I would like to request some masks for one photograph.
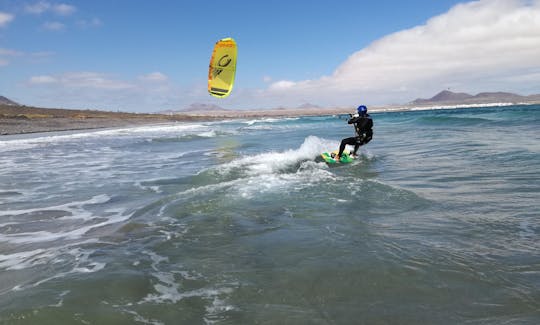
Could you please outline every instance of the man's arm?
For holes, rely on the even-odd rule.
[[[353,116],[352,118],[348,120],[348,124],[359,123],[363,118],[359,116]]]

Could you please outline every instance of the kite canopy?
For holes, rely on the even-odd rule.
[[[208,90],[211,95],[215,97],[222,98],[227,97],[230,93],[233,87],[236,69],[237,53],[237,46],[235,41],[231,38],[225,38],[216,42],[211,57],[208,76]]]

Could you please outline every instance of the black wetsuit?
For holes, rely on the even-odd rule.
[[[346,145],[355,145],[353,153],[356,154],[359,147],[371,141],[373,134],[373,122],[369,114],[366,114],[361,116],[355,116],[348,120],[348,124],[354,124],[355,130],[357,135],[355,137],[351,137],[343,139],[341,143],[338,156],[341,156],[344,150]]]

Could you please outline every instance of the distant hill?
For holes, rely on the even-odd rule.
[[[540,94],[534,95],[524,96],[512,93],[504,92],[484,92],[473,95],[465,93],[456,93],[446,90],[440,92],[431,98],[427,99],[419,98],[408,104],[415,105],[452,105],[456,104],[460,105],[473,104],[502,103],[525,103],[540,102]]]
[[[226,109],[214,104],[194,103],[189,106],[183,109],[182,111],[226,111]]]
[[[468,99],[473,97],[472,95],[465,93],[456,93],[446,90],[444,90],[439,93],[431,98],[426,100],[422,99],[417,99],[417,101],[433,101],[437,102],[444,101],[460,101]]]
[[[160,114],[172,115],[180,113],[197,112],[201,113],[204,112],[212,112],[229,111],[217,105],[213,104],[196,103],[192,103],[187,107],[181,109],[173,110],[168,110],[157,112]]]
[[[321,107],[317,105],[309,103],[305,103],[297,107],[297,109],[320,109]]]
[[[19,106],[21,105],[3,96],[0,96],[0,104],[12,106]]]

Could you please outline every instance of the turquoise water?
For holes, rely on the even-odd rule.
[[[465,109],[372,114],[375,124],[374,141],[361,148],[361,158],[350,164],[331,167],[322,162],[318,153],[337,149],[341,138],[352,136],[353,128],[334,116],[176,124],[110,130],[3,136],[0,142],[0,324],[390,324],[539,324],[540,316],[540,105]]]

